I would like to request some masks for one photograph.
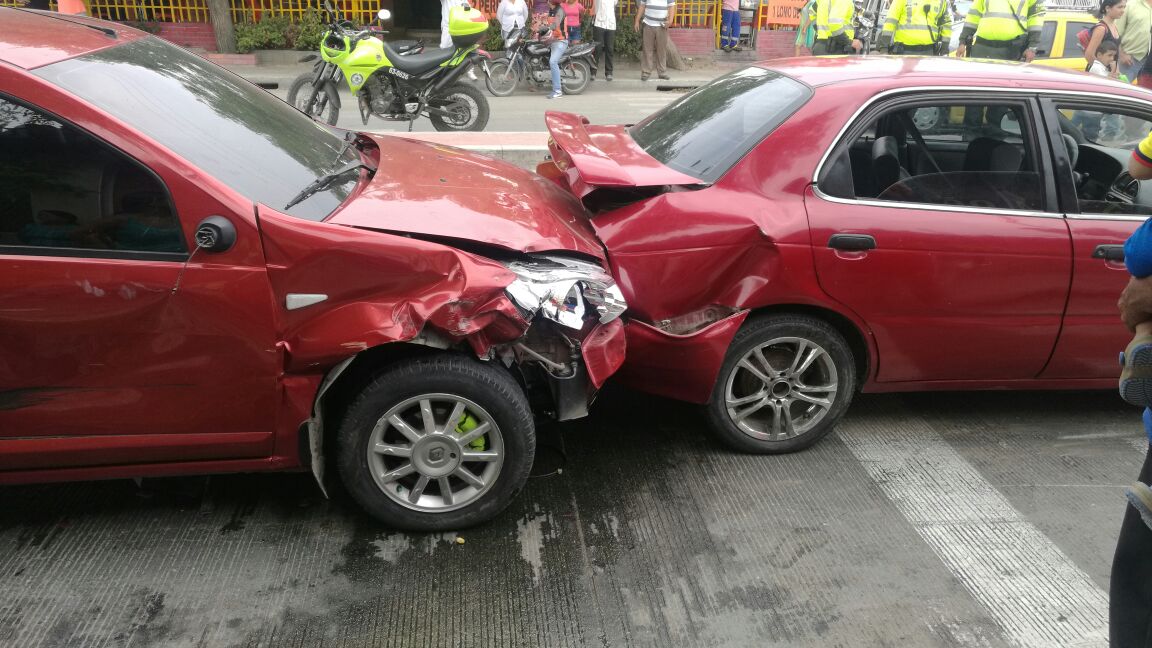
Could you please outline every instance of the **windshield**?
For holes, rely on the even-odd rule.
[[[34,73],[122,120],[251,200],[280,211],[302,188],[333,169],[359,158],[354,146],[341,153],[343,138],[258,87],[181,48],[150,37],[37,69]],[[287,210],[290,215],[311,220],[323,220],[346,199],[358,181],[354,173]]]
[[[632,127],[629,132],[634,141],[650,155],[668,167],[708,182],[714,182],[761,140],[810,98],[812,91],[806,86],[778,72],[758,67],[750,67],[723,76],[683,97]]]

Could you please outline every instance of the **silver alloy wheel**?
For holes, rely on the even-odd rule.
[[[837,367],[827,350],[808,339],[793,337],[780,337],[756,346],[742,357],[728,377],[725,387],[725,402],[729,418],[743,433],[760,440],[777,441],[799,436],[812,429],[827,415],[838,395]]]
[[[369,437],[366,449],[369,469],[377,485],[385,495],[400,505],[416,511],[437,513],[455,510],[471,504],[492,488],[501,472],[505,452],[500,430],[489,413],[472,401],[459,396],[441,393],[430,393],[409,398],[391,408],[378,420]]]

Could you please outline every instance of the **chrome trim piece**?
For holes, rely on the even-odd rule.
[[[1080,213],[1076,214],[1067,214],[1066,217],[1070,220],[1092,220],[1115,221],[1142,222],[1148,220],[1149,216],[1131,215],[1101,214],[1089,214]]]
[[[1007,216],[1059,219],[1064,218],[1063,214],[1052,212],[1039,212],[1024,210],[1015,210],[995,209],[966,206],[945,205],[926,203],[917,203],[895,202],[862,199],[846,199],[828,195],[821,191],[817,185],[811,185],[815,195],[823,200],[837,204],[870,206],[885,208],[942,211],[971,214],[975,213],[980,214]]]

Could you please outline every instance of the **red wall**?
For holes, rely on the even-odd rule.
[[[164,39],[181,46],[203,49],[214,53],[217,48],[215,37],[210,23],[183,22],[165,23],[151,23],[154,27],[159,29],[158,36]]]

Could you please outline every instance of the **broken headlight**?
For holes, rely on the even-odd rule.
[[[590,307],[594,309],[601,324],[611,322],[624,312],[626,305],[621,292],[610,275],[596,263],[557,256],[535,255],[529,258],[505,263],[506,267],[518,277],[505,291],[519,307],[533,314],[537,313],[570,329],[579,330],[584,327],[585,315]]]

